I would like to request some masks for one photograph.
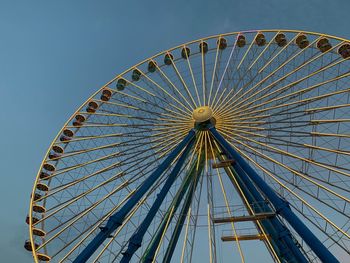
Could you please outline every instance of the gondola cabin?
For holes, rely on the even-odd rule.
[[[50,189],[49,188],[46,184],[40,183],[38,183],[36,187],[38,190],[46,192]]]
[[[166,55],[165,53],[164,62],[166,65],[171,65],[173,62],[173,55],[171,53],[167,53]]]
[[[55,166],[49,163],[45,163],[43,166],[43,168],[47,171],[51,172],[55,171]]]
[[[88,104],[87,108],[86,109],[87,112],[92,113],[96,112],[96,111],[98,107],[98,103],[95,101],[90,101]]]
[[[244,35],[241,34],[237,36],[237,40],[236,42],[237,46],[241,48],[245,46],[246,44],[246,39]]]
[[[295,41],[296,45],[301,49],[302,49],[306,48],[309,44],[309,40],[308,40],[306,35],[302,34],[298,36]]]
[[[141,73],[138,69],[134,69],[132,73],[132,79],[133,81],[137,81],[140,80],[141,74]]]
[[[33,211],[39,213],[45,213],[46,211],[45,207],[38,205],[34,204],[36,205],[33,205]]]
[[[258,46],[264,46],[266,43],[266,39],[264,34],[260,33],[259,33],[256,35],[255,42]]]
[[[187,59],[190,55],[190,49],[187,47],[183,47],[181,51],[181,57],[185,59]]]
[[[112,95],[112,91],[110,89],[106,88],[105,87],[102,91],[101,97],[100,97],[102,101],[109,101]]]
[[[127,81],[123,78],[121,78],[117,80],[117,82],[116,86],[117,90],[121,91],[124,90],[127,83]]]
[[[208,44],[206,42],[202,41],[199,45],[199,48],[200,52],[204,54],[208,52]]]
[[[226,39],[221,37],[221,38],[218,39],[217,43],[218,47],[220,50],[224,50],[227,46],[227,41]]]
[[[26,242],[25,240],[24,248],[28,251],[33,251],[31,242],[28,240]],[[36,249],[40,246],[39,245],[35,243],[34,246],[35,250]]]
[[[86,119],[86,117],[84,115],[78,114],[75,116],[75,120],[73,122],[73,126],[79,127],[82,126]]]
[[[278,46],[281,47],[285,46],[287,44],[287,40],[285,34],[281,33],[278,33],[275,37],[275,39],[274,39]]]
[[[319,50],[323,53],[331,49],[332,47],[327,38],[320,38],[322,39],[318,40],[316,45]]]
[[[339,54],[345,59],[349,58],[350,56],[350,44],[346,43],[339,47],[338,51],[338,55]]]
[[[150,62],[149,60],[148,67],[148,71],[152,73],[156,71],[157,67],[157,63],[155,61],[151,60]]]

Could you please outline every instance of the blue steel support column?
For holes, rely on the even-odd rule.
[[[288,222],[294,229],[313,251],[323,262],[332,263],[340,263],[329,251],[322,243],[292,211],[289,206],[288,202],[279,197],[270,187],[256,172],[231,146],[219,132],[213,126],[209,129],[214,137],[219,143],[231,156],[236,162],[245,172],[254,183],[264,194],[269,200],[275,208],[276,212],[288,221]]]
[[[112,215],[108,220],[106,226],[102,228],[100,233],[91,241],[77,257],[72,263],[79,263],[86,262],[94,253],[98,248],[123,222],[125,218],[131,210],[143,196],[150,188],[159,177],[169,166],[172,162],[179,154],[188,143],[193,139],[195,135],[195,131],[192,129],[188,134],[168,156],[157,168],[142,184],[135,192],[119,211]]]
[[[186,147],[184,151],[179,159],[176,164],[174,168],[168,177],[161,190],[157,195],[157,197],[143,221],[133,235],[131,236],[127,250],[123,253],[123,257],[120,262],[125,263],[130,261],[133,255],[141,245],[144,236],[147,230],[159,209],[169,190],[172,185],[177,177],[183,165],[192,146],[193,146],[194,140],[192,140]]]
[[[149,263],[153,262],[154,256],[158,246],[161,240],[162,234],[166,228],[166,222],[169,220],[172,220],[172,218],[176,212],[179,206],[182,201],[186,191],[190,191],[193,189],[194,179],[197,185],[199,180],[199,176],[201,175],[203,167],[203,161],[200,165],[198,170],[196,170],[196,161],[195,161],[186,177],[181,186],[179,191],[176,196],[176,197],[170,206],[174,208],[171,216],[169,208],[168,213],[164,218],[162,223],[158,229],[156,234],[142,257],[141,262],[145,263]],[[171,218],[169,219],[169,215]]]
[[[276,217],[266,220],[262,220],[261,223],[265,230],[271,237],[270,241],[274,247],[276,245],[279,251],[275,251],[281,259],[286,260],[285,262],[290,262],[307,263],[308,261],[305,256],[300,249],[293,240],[290,232],[282,222]],[[254,204],[254,202],[258,202],[258,204],[262,204],[266,202],[263,197],[251,181],[247,176],[244,170],[240,167],[236,165],[234,168],[230,167],[232,172],[238,174],[237,178],[238,182],[250,204]],[[260,205],[257,207],[252,206],[255,213],[272,212],[271,207],[260,207]]]
[[[192,202],[195,191],[199,182],[200,176],[201,173],[204,165],[204,160],[202,160],[200,164],[200,166],[191,185],[191,186],[188,191],[186,198],[185,198],[183,207],[182,207],[178,221],[176,225],[173,233],[170,240],[165,254],[163,259],[163,263],[169,263],[171,260],[181,232],[190,206]]]

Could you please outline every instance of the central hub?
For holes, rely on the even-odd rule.
[[[213,115],[213,112],[211,108],[207,106],[202,106],[197,108],[193,111],[192,116],[196,123],[202,123],[207,121],[211,119]]]
[[[213,113],[212,109],[208,106],[202,106],[195,109],[192,114],[192,118],[193,118],[195,122],[194,125],[195,129],[200,130],[208,130],[210,127],[215,126],[215,120],[213,117]]]

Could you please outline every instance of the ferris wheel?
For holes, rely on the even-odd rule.
[[[282,262],[349,262],[350,252],[350,42],[344,39],[319,33],[285,30],[262,30],[230,33],[212,36],[183,44],[148,58],[115,77],[90,97],[67,121],[52,142],[44,158],[33,187],[27,219],[29,238],[25,243],[25,249],[32,252],[35,261],[66,262],[245,262]]]

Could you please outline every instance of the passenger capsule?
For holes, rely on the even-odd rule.
[[[36,186],[37,189],[41,191],[47,192],[49,189],[49,188],[46,184],[38,183]]]
[[[346,43],[339,47],[338,51],[338,55],[339,54],[345,59],[349,58],[350,56],[350,44]]]
[[[60,141],[66,143],[70,141],[71,139],[72,138],[62,135],[60,137]]]
[[[206,42],[202,41],[199,45],[199,49],[201,53],[205,53],[204,54],[208,52],[208,44]]]
[[[124,90],[127,83],[127,81],[123,78],[121,78],[117,80],[117,82],[116,86],[117,90],[121,91]]]
[[[34,224],[38,222],[40,220],[38,218],[34,217],[32,217],[32,224]],[[25,221],[27,225],[28,223],[28,226],[30,222],[30,218],[28,214]]]
[[[55,152],[51,151],[50,152],[48,156],[49,156],[49,159],[53,160],[51,159],[56,159],[60,157],[62,155]]]
[[[255,43],[259,46],[264,46],[266,44],[266,40],[264,34],[260,33],[258,33],[255,39]]]
[[[50,176],[50,174],[46,172],[42,171],[39,175],[39,178],[43,180],[47,180]]]
[[[52,148],[53,151],[59,154],[63,154],[64,153],[64,149],[60,146],[56,145],[55,144]]]
[[[30,241],[28,239],[26,242],[25,240],[24,248],[28,251],[32,251],[32,246]],[[34,243],[34,248],[36,249],[40,246],[38,244]]]
[[[104,88],[102,91],[101,97],[100,97],[102,101],[109,101],[112,95],[112,91],[108,88]]]
[[[156,71],[157,67],[157,63],[156,62],[152,60],[153,61],[149,61],[148,66],[148,71],[152,73]]]
[[[327,51],[332,48],[331,44],[330,44],[328,39],[326,38],[320,38],[322,39],[318,40],[316,45],[319,50],[323,53]]]
[[[190,49],[187,47],[183,47],[181,51],[181,57],[185,59],[187,59],[190,55]]]
[[[227,46],[227,42],[225,38],[219,38],[217,42],[217,44],[220,50],[222,50],[226,48]]]
[[[42,237],[44,237],[46,234],[43,230],[35,228],[34,227],[32,231],[33,235],[34,235]]]
[[[287,40],[285,34],[281,33],[278,33],[275,37],[275,39],[274,39],[278,46],[281,47],[285,46],[287,44]]]
[[[40,253],[39,254],[38,252],[37,257],[39,260],[47,262],[51,260],[51,258],[47,255]]]
[[[306,48],[309,44],[309,42],[306,36],[307,35],[302,34],[300,35],[296,38],[295,42],[300,49],[302,49]]]
[[[138,81],[140,79],[141,75],[141,73],[138,69],[134,69],[132,73],[132,80],[134,81]]]
[[[92,113],[96,112],[96,111],[98,107],[98,105],[96,101],[90,101],[88,104],[87,108],[86,109],[87,112]]]
[[[33,211],[39,213],[45,213],[46,210],[45,207],[38,205],[33,205]]]
[[[164,63],[167,65],[171,65],[173,60],[173,55],[171,53],[167,53],[164,58]]]
[[[44,169],[51,172],[55,171],[55,166],[49,163],[45,163],[43,166]]]
[[[241,35],[238,35],[236,43],[238,47],[242,48],[243,47],[246,45],[246,40],[244,35],[240,34]]]
[[[85,122],[86,118],[84,115],[78,114],[75,116],[75,120],[73,122],[73,126],[79,127],[82,126],[83,122]]]
[[[74,136],[74,132],[72,130],[68,129],[64,129],[63,132],[64,135],[69,137],[73,137]]]
[[[60,157],[63,154],[64,150],[63,148],[57,145],[54,145],[51,150],[49,154],[49,158],[51,159],[55,159]]]
[[[39,200],[39,199],[43,196],[37,193],[35,193],[33,199],[35,201]],[[32,195],[31,194],[31,196],[32,196]]]

